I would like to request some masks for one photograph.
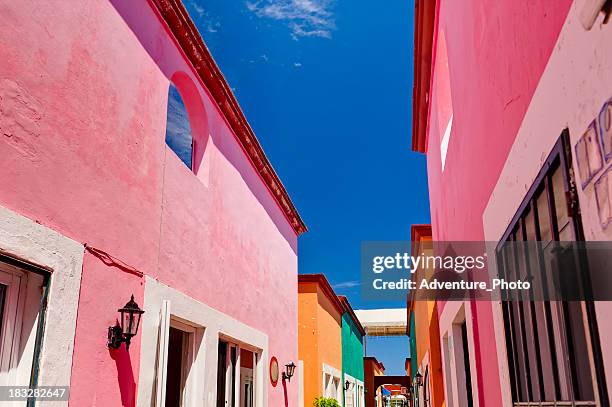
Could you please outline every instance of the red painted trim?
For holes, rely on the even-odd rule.
[[[153,4],[175,38],[205,86],[217,104],[220,110],[228,122],[245,153],[248,157],[295,232],[298,236],[308,230],[278,176],[272,167],[230,88],[192,21],[180,0],[149,0]]]
[[[412,127],[412,150],[415,151],[425,153],[427,148],[427,124],[428,120],[429,102],[431,98],[430,90],[432,67],[433,46],[436,11],[439,3],[437,0],[415,0],[414,67]]]

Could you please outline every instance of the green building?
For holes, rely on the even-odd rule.
[[[342,371],[344,394],[344,407],[365,407],[364,390],[364,348],[363,344],[365,331],[355,314],[350,304],[345,296],[338,296],[344,308],[342,319]]]

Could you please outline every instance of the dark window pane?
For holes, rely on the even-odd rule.
[[[227,353],[227,349],[228,343],[220,340],[218,347],[218,358],[217,381],[217,407],[225,407],[226,377]]]
[[[589,341],[587,318],[584,302],[561,302],[541,301],[521,302],[502,302],[513,402],[575,401],[594,402],[595,396],[591,345]],[[556,261],[575,269],[571,264],[576,260],[573,253],[568,252],[566,257],[551,256],[554,240],[572,241],[577,239],[576,224],[569,215],[566,196],[567,182],[565,175],[568,170],[562,166],[566,162],[563,152],[564,144],[560,141],[547,161],[547,172],[538,175],[538,181],[533,187],[533,194],[526,197],[521,206],[525,209],[517,214],[517,222],[509,225],[509,234],[506,242],[500,242],[498,252],[502,275],[508,278],[520,278],[533,273],[545,272],[548,286],[559,279],[559,267],[551,262]],[[518,247],[511,248],[503,243],[521,240],[532,241],[543,241],[544,255],[536,255]],[[569,280],[571,287],[579,283],[576,273],[563,273],[565,280]]]
[[[525,240],[530,241],[537,241],[536,236],[535,219],[533,210],[529,210],[525,216]]]
[[[231,375],[231,388],[230,392],[231,406],[234,407],[239,407],[236,405],[236,401],[234,398],[234,391],[236,383],[236,379],[235,375],[237,358],[237,348],[233,346],[232,346],[230,350],[231,367],[230,377]]]
[[[463,350],[465,375],[466,383],[466,391],[467,403],[468,407],[473,407],[472,381],[469,357],[469,352],[467,330],[467,326],[464,321],[461,325],[461,333]]]
[[[542,379],[543,395],[542,399],[548,401],[556,399],[557,389],[558,385],[556,384],[555,375],[551,372],[557,372],[554,348],[551,343],[554,339],[554,335],[551,335],[551,329],[549,329],[548,316],[550,313],[549,307],[544,301],[535,301],[533,304],[533,313],[535,321],[536,330],[538,334],[539,342],[539,349],[542,373]]]
[[[168,350],[167,375],[166,382],[166,396],[165,407],[176,407],[181,406],[181,402],[183,387],[183,380],[182,382],[184,368],[183,363],[183,331],[170,327],[169,333]]]
[[[585,332],[584,315],[581,302],[565,302],[564,305],[566,320],[566,326],[568,330],[568,345],[575,399],[581,401],[590,401],[594,400],[591,371],[589,363],[588,348]]]

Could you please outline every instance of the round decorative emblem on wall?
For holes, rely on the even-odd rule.
[[[279,367],[277,358],[273,356],[270,361],[270,379],[273,386],[276,387],[279,377]]]

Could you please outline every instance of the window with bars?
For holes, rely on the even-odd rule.
[[[596,327],[592,302],[566,301],[538,301],[521,297],[522,301],[503,301],[502,306],[513,406],[600,406],[605,389],[597,368],[600,357],[599,340],[593,331]],[[566,129],[558,141],[507,230],[497,249],[499,269],[507,279],[527,279],[535,272],[554,274],[554,268],[542,254],[556,242],[583,240],[582,230],[577,199],[575,199],[573,173],[569,166],[570,160],[569,135]],[[505,242],[537,241],[542,250],[534,254],[526,250],[522,250],[520,245]]]

